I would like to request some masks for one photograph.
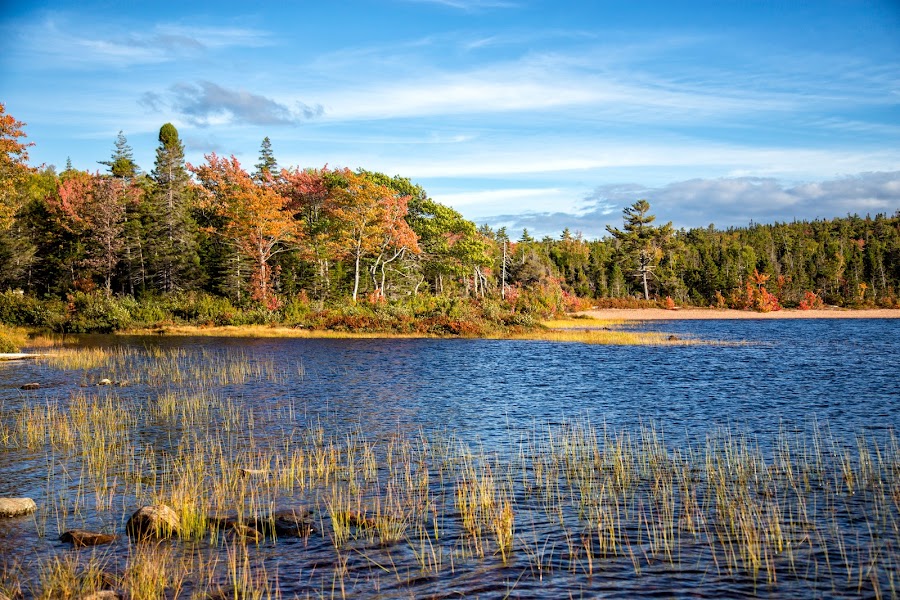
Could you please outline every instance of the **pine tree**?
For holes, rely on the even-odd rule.
[[[154,184],[146,232],[152,276],[155,285],[161,292],[170,292],[188,287],[196,280],[198,267],[196,232],[196,227],[190,216],[190,192],[189,177],[184,162],[184,148],[176,129],[170,122],[161,126],[154,169],[151,175]]]
[[[121,129],[117,136],[115,144],[115,149],[109,161],[101,161],[98,163],[108,166],[113,177],[131,180],[140,174],[140,170],[133,158],[133,151]]]
[[[672,234],[672,226],[671,222],[659,227],[651,226],[656,216],[648,214],[651,205],[643,198],[623,210],[624,231],[607,225],[607,229],[614,237],[622,242],[623,249],[630,262],[635,266],[634,276],[640,278],[643,285],[644,299],[649,301],[649,291],[648,280],[663,254],[662,248]]]
[[[277,163],[272,150],[271,142],[269,137],[265,137],[261,144],[259,158],[260,162],[255,165],[256,169],[254,175],[257,180],[261,181],[265,181],[276,174],[277,170]]]

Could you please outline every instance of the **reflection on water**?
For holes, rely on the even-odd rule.
[[[812,580],[817,595],[874,592],[879,581],[834,585],[834,573],[801,577],[775,588],[764,575],[742,578],[720,564],[726,561],[700,532],[695,543],[679,528],[680,566],[651,557],[661,551],[644,506],[615,505],[627,522],[618,534],[637,545],[595,560],[583,539],[586,514],[601,514],[574,498],[560,499],[562,529],[547,516],[547,498],[491,471],[527,526],[519,526],[509,560],[481,554],[457,524],[459,495],[459,465],[473,451],[479,478],[493,466],[539,480],[536,471],[571,460],[554,438],[577,422],[596,432],[638,432],[653,428],[668,449],[703,449],[710,435],[725,427],[770,462],[782,455],[778,440],[821,433],[839,473],[842,448],[856,448],[861,433],[877,448],[888,448],[900,421],[899,324],[897,320],[671,321],[658,326],[677,335],[750,342],[733,346],[617,347],[530,341],[474,340],[354,340],[85,337],[83,345],[131,347],[114,366],[70,372],[41,363],[0,364],[0,443],[0,496],[31,496],[46,508],[34,518],[0,521],[0,554],[23,557],[28,565],[67,550],[55,537],[64,527],[83,526],[122,532],[123,521],[152,486],[177,485],[188,474],[157,472],[146,465],[187,448],[211,446],[235,461],[243,449],[270,466],[299,449],[327,448],[326,440],[337,440],[343,450],[373,447],[380,470],[360,487],[379,498],[395,483],[384,465],[395,452],[421,467],[407,478],[424,477],[423,494],[440,503],[453,543],[425,546],[407,531],[408,544],[379,545],[363,534],[337,555],[324,509],[317,515],[320,534],[304,539],[268,540],[248,551],[270,576],[276,572],[281,595],[331,595],[446,597],[636,596],[807,595]],[[82,498],[89,461],[84,440],[49,451],[44,447],[10,447],[10,435],[27,407],[72,406],[74,398],[86,396],[113,401],[131,414],[148,414],[99,445],[129,447],[155,477],[138,493],[125,481],[149,475],[122,472],[112,483],[108,510],[99,497]],[[334,482],[294,492],[279,491],[277,502],[320,506]],[[171,417],[187,403],[208,421],[204,426]],[[861,493],[840,506],[841,511],[869,515]],[[109,549],[112,565],[128,561],[127,543]],[[561,462],[543,464],[525,454],[528,449],[550,456],[559,451]],[[560,475],[569,485],[597,482],[569,470]],[[897,564],[896,520],[892,538],[886,541],[889,564]],[[809,559],[819,548],[810,543],[790,559]],[[128,385],[101,388],[94,385],[105,376]],[[23,392],[18,387],[33,380],[43,385],[39,391]],[[654,497],[639,483],[634,498]],[[425,553],[441,568],[422,568]],[[897,519],[896,497],[885,518]],[[38,572],[24,568],[24,579],[35,580]],[[177,399],[173,407],[164,403],[167,392]],[[858,526],[872,528],[867,516]],[[440,524],[429,530],[436,540]]]

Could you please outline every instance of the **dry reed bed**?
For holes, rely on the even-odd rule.
[[[45,486],[32,527],[48,546],[37,570],[19,562],[0,564],[0,591],[10,597],[73,598],[110,586],[136,598],[189,597],[269,598],[297,594],[296,573],[291,584],[280,578],[279,539],[231,535],[217,526],[217,514],[266,531],[274,509],[290,507],[310,516],[302,593],[312,597],[412,595],[429,582],[505,577],[512,596],[517,586],[559,585],[559,581],[590,582],[608,572],[629,573],[636,583],[654,569],[697,574],[697,586],[707,578],[752,590],[813,589],[817,595],[862,593],[896,598],[900,584],[900,446],[893,433],[879,441],[859,436],[852,445],[842,444],[820,428],[756,442],[728,429],[712,429],[706,438],[672,446],[654,426],[615,431],[581,419],[539,428],[497,453],[442,431],[371,438],[361,429],[340,434],[303,422],[295,404],[251,405],[222,390],[242,383],[281,381],[288,377],[267,360],[251,361],[244,355],[168,350],[113,349],[63,352],[47,360],[47,369],[75,369],[88,382],[105,372],[159,389],[149,398],[127,398],[114,388],[88,388],[65,399],[36,398],[13,410],[0,406],[0,451],[11,461],[37,454],[47,464]],[[149,545],[122,539],[112,547],[72,551],[53,541],[66,529],[85,526],[121,534],[125,519],[141,504],[170,505],[180,517],[180,540]]]

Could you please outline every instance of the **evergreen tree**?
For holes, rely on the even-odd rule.
[[[271,142],[269,137],[265,137],[261,144],[259,158],[259,163],[255,164],[256,170],[254,175],[257,180],[261,181],[265,181],[269,178],[274,176],[277,172],[277,163],[272,150]]]
[[[170,122],[161,126],[154,169],[152,173],[153,186],[146,233],[152,277],[157,289],[163,292],[169,292],[190,287],[197,277],[199,261],[197,255],[196,227],[190,216],[190,179],[184,163],[184,148],[176,129]]]
[[[111,174],[115,177],[130,180],[140,174],[140,170],[133,158],[133,151],[121,129],[117,136],[115,144],[115,149],[109,161],[101,161],[98,163],[108,166]]]
[[[634,275],[640,278],[643,285],[644,299],[649,301],[649,291],[648,280],[663,254],[662,248],[672,234],[672,226],[671,222],[659,227],[651,226],[656,216],[648,214],[651,205],[643,198],[623,210],[624,231],[607,225],[607,229],[616,239],[620,240],[627,257],[635,266]]]

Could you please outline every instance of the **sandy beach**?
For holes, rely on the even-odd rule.
[[[598,319],[645,320],[718,320],[741,319],[835,319],[900,318],[900,309],[864,309],[856,310],[832,308],[817,310],[783,310],[765,313],[750,311],[727,309],[722,310],[705,308],[680,308],[673,310],[652,308],[648,309],[605,309],[584,311],[580,313]]]

